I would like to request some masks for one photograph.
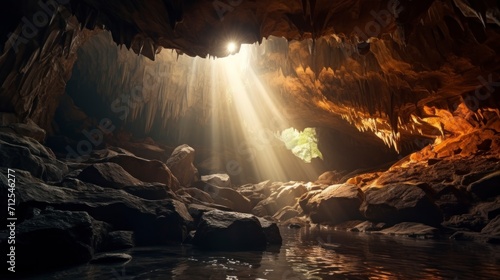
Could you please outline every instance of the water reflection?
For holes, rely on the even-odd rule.
[[[264,252],[203,252],[188,246],[153,248],[139,248],[128,251],[134,257],[129,263],[122,265],[85,265],[28,279],[70,279],[83,280],[106,279],[126,280],[137,279],[174,279],[178,280],[215,279],[265,279],[274,280],[333,279],[498,279],[500,275],[500,247],[444,240],[438,241],[376,235],[350,233],[313,229],[294,230],[281,228],[285,246]],[[334,250],[320,247],[318,241],[340,243],[339,247]]]

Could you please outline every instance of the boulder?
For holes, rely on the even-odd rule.
[[[195,150],[191,147],[185,144],[175,148],[171,155],[166,162],[166,164],[171,171],[178,180],[181,186],[190,186],[194,182],[198,180],[198,172],[193,163],[195,155]]]
[[[218,174],[213,174],[201,176],[201,181],[218,187],[231,188],[231,183],[230,176],[227,174],[220,173]]]
[[[154,200],[157,199],[174,198],[175,194],[171,193],[167,186],[160,183],[145,183],[132,176],[119,165],[115,163],[97,163],[83,169],[79,174],[77,178],[83,181],[107,188],[122,189],[127,192],[142,198]]]
[[[274,199],[270,198],[268,198],[261,201],[251,210],[252,214],[253,214],[260,217],[268,216],[272,216],[276,214],[276,213],[279,209]]]
[[[107,162],[115,163],[119,165],[131,175],[136,178],[142,181],[151,183],[156,182],[164,184],[168,186],[171,190],[175,191],[180,189],[180,184],[176,177],[172,173],[165,163],[155,160],[148,160],[128,155],[118,155],[105,159],[106,163]]]
[[[470,184],[467,188],[467,190],[482,199],[486,199],[500,195],[500,171],[496,171],[486,175],[478,180]]]
[[[193,244],[202,249],[209,250],[243,251],[258,250],[264,250],[268,242],[261,224],[258,218],[250,214],[246,214],[233,212],[227,212],[215,210],[204,213],[197,228],[193,240]]]
[[[107,224],[93,219],[88,213],[81,211],[67,211],[47,210],[41,214],[20,223],[16,226],[16,270],[22,273],[28,273],[54,269],[55,268],[84,263],[92,259],[95,250],[99,248],[103,242],[109,228]],[[6,242],[1,242],[2,252],[8,252]]]
[[[195,187],[209,194],[213,199],[215,203],[228,207],[235,211],[239,212],[248,213],[252,210],[252,202],[247,198],[235,190],[230,188],[220,187],[201,181],[194,183]]]
[[[64,174],[68,173],[68,168],[65,164],[58,160],[50,149],[46,148],[34,139],[28,137],[20,136],[9,133],[0,132],[0,167],[24,170],[30,172],[34,176],[42,179],[46,181],[60,181]]]
[[[361,219],[362,217],[359,211],[362,201],[362,192],[356,185],[346,184],[339,184],[330,186],[323,190],[318,192],[313,197],[309,198],[307,203],[302,203],[300,204],[304,211],[304,213],[308,213],[313,223],[320,223],[337,224],[345,221],[352,220]]]
[[[113,231],[108,234],[105,245],[105,250],[111,251],[114,250],[126,249],[130,248],[135,247],[135,244],[134,235],[133,231]]]
[[[266,238],[266,241],[268,245],[281,245],[282,243],[282,239],[278,225],[274,222],[263,218],[258,217],[258,219],[262,227],[262,229]]]
[[[289,206],[287,206],[277,212],[273,217],[279,221],[285,221],[298,216],[301,213],[295,209]]]
[[[294,206],[297,202],[298,198],[302,196],[303,194],[307,193],[307,188],[301,183],[294,183],[291,185],[284,185],[279,188],[278,188],[277,192],[276,201],[277,204],[280,209],[287,206]]]
[[[385,222],[390,224],[394,224],[402,222],[414,222],[438,226],[443,220],[442,214],[439,209],[431,200],[421,188],[411,184],[391,184],[378,189],[373,188],[365,191],[365,199],[360,209],[365,217],[370,220],[380,222]]]

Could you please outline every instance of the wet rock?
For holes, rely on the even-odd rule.
[[[348,231],[357,232],[364,232],[379,231],[388,227],[387,226],[385,223],[379,223],[368,221],[364,221],[360,223],[353,227],[348,229]]]
[[[133,231],[114,231],[109,233],[106,242],[105,250],[109,250],[110,251],[115,250],[126,249],[134,247],[135,245],[134,235]]]
[[[23,221],[16,226],[16,270],[24,273],[40,271],[53,269],[59,267],[84,263],[92,259],[95,250],[101,246],[109,228],[107,224],[93,219],[88,213],[81,211],[67,211],[47,210],[31,219]],[[1,247],[7,246],[7,242],[2,242]],[[3,251],[8,252],[6,248],[2,248]]]
[[[487,224],[487,220],[479,215],[471,214],[463,214],[461,215],[457,215],[453,216],[448,220],[443,222],[442,225],[444,227],[453,229],[458,230],[466,230],[479,231]]]
[[[500,195],[500,171],[496,171],[486,175],[477,181],[470,184],[467,188],[468,191],[476,195],[481,199],[485,199],[493,197]]]
[[[337,224],[344,221],[360,219],[362,217],[359,211],[359,208],[362,202],[362,193],[357,186],[349,184],[340,184],[336,185],[333,185],[317,193],[308,200],[307,204],[302,203],[301,206],[310,217],[313,223],[322,223]]]
[[[60,181],[64,175],[68,172],[67,166],[62,162],[57,159],[50,149],[46,148],[35,140],[29,137],[19,136],[9,133],[0,132],[0,167],[13,168],[28,171],[34,176],[42,179],[46,181]]]
[[[370,220],[380,222],[385,222],[390,224],[394,224],[402,222],[413,222],[422,223],[430,225],[439,225],[442,221],[442,215],[438,208],[430,199],[422,189],[414,185],[408,184],[393,184],[377,189],[370,189],[365,192],[365,200],[360,209],[365,217]]]
[[[218,187],[231,188],[231,182],[230,177],[228,174],[224,174],[220,173],[221,174],[213,174],[201,176],[201,181]]]
[[[124,263],[130,261],[133,257],[128,254],[122,253],[103,253],[93,258],[90,262],[90,263],[97,264],[105,264]]]
[[[167,165],[157,160],[148,160],[128,155],[118,155],[106,159],[105,161],[115,163],[119,165],[131,175],[136,178],[143,182],[147,182],[151,183],[156,182],[164,184],[168,186],[171,190],[175,191],[180,189],[180,184],[176,177],[172,173],[167,166]]]
[[[476,232],[460,231],[456,232],[450,236],[450,239],[464,241],[471,241],[483,243],[500,244],[500,237],[498,236],[493,236],[480,233]]]
[[[418,223],[407,222],[403,222],[395,225],[389,228],[384,229],[378,232],[383,234],[396,235],[400,235],[412,237],[434,237],[438,233],[438,229],[430,226]]]
[[[217,210],[204,213],[198,226],[193,240],[193,244],[200,248],[210,250],[246,251],[249,250],[261,250],[265,249],[267,242],[266,236],[260,223],[257,217],[250,214],[246,214],[233,212],[225,212]]]
[[[282,239],[278,225],[274,222],[266,219],[258,217],[258,219],[262,227],[262,229],[266,238],[266,241],[268,245],[281,245],[282,243]]]
[[[191,147],[185,144],[175,148],[171,155],[166,162],[167,166],[178,180],[181,186],[190,186],[194,182],[198,180],[198,171],[193,164],[194,159],[195,155],[195,150]]]

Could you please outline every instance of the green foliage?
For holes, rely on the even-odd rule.
[[[317,140],[316,130],[313,128],[307,128],[300,132],[294,128],[288,128],[279,134],[279,139],[285,143],[287,149],[291,150],[293,154],[305,161],[305,162],[310,163],[313,158],[319,158],[324,159],[318,147],[317,143],[318,139]]]

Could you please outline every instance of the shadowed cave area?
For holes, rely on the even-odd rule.
[[[7,0],[2,9],[0,35],[0,193],[6,209],[0,216],[5,225],[0,230],[0,249],[6,258],[2,275],[30,279],[494,279],[498,274],[500,231],[500,13],[498,0],[433,0],[243,1],[149,0],[140,1]]]

